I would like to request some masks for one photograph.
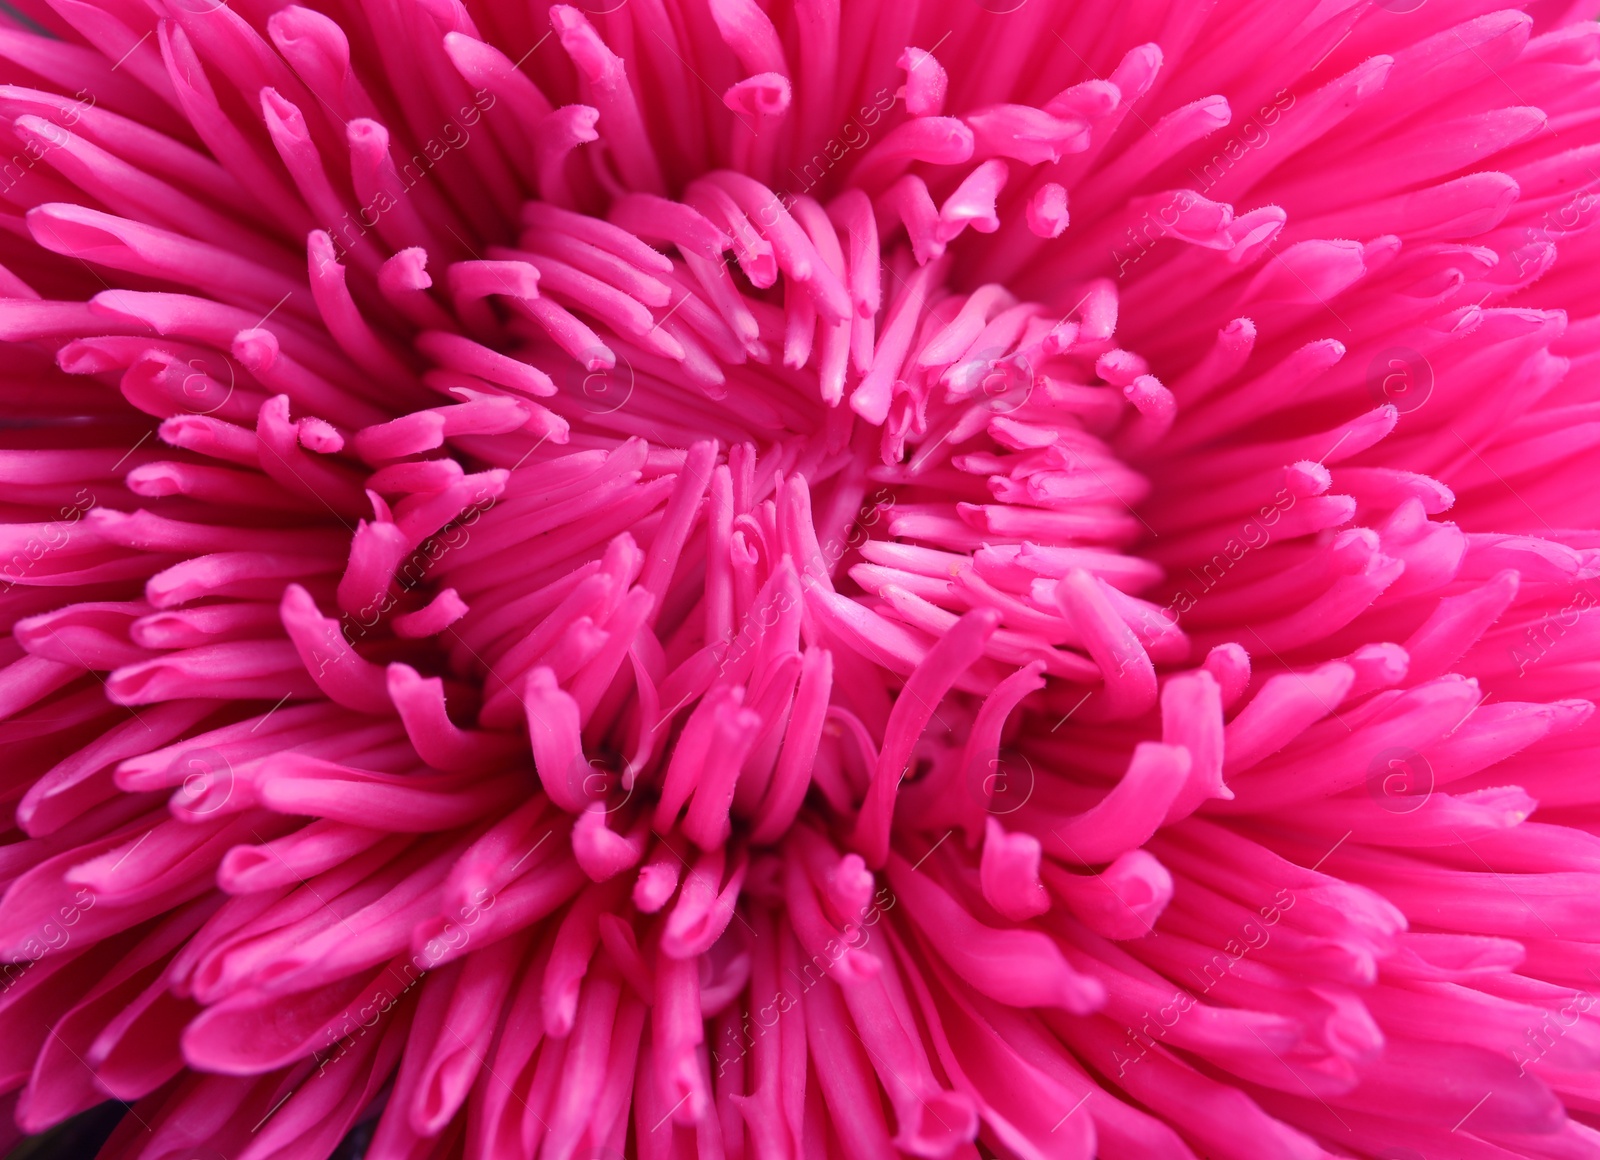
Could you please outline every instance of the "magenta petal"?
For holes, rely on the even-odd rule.
[[[1498,13],[1444,0],[1340,4],[708,0],[582,6],[370,0],[325,7],[19,0],[0,20],[0,234],[0,794],[14,811],[0,869],[0,1114],[42,1132],[110,1097],[133,1104],[100,1155],[320,1160],[339,1149],[413,1160],[725,1160],[1409,1156],[1600,1156],[1595,1014],[1600,552],[1592,475],[1600,435],[1599,44],[1594,5],[1542,0]]]

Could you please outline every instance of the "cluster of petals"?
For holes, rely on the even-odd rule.
[[[100,1153],[107,1160],[323,1160],[354,1134],[372,1160],[1029,1160],[1600,1159],[1600,508],[1600,4],[1553,0],[369,0],[12,0],[0,8],[0,1097],[1,1137],[42,1131],[113,1098],[130,1107]]]

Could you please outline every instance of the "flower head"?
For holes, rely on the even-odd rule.
[[[374,0],[315,8],[214,0],[23,0],[0,20],[0,344],[2,787],[15,824],[0,852],[0,1037],[17,1125],[36,1132],[111,1097],[133,1104],[106,1157],[323,1158],[361,1124],[374,1158],[746,1160],[1020,1157],[1596,1157],[1600,790],[1593,787],[1600,570],[1591,467],[1600,436],[1600,284],[1593,275],[1600,39],[1591,4],[1541,0],[1498,12],[1461,0],[1275,4],[621,0],[591,6]]]

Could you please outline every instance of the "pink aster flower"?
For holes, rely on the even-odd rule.
[[[501,0],[14,0],[0,17],[0,611],[0,798],[0,1091],[20,1133],[38,1132],[113,1098],[131,1106],[100,1154],[118,1160],[322,1160],[347,1138],[376,1160],[974,1160],[1600,1157],[1600,733],[1590,714],[1600,679],[1600,242],[1600,31],[1591,2],[1052,0],[619,0],[592,8]]]

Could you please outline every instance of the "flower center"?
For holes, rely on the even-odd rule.
[[[458,298],[481,297],[485,338],[516,360],[465,339],[425,346],[443,374],[494,371],[506,386],[527,366],[544,381],[512,385],[541,433],[487,458],[512,469],[461,545],[432,564],[429,575],[467,597],[455,656],[483,680],[482,725],[501,729],[526,719],[542,784],[559,806],[582,814],[597,843],[647,818],[656,831],[714,851],[735,834],[760,846],[782,840],[803,809],[881,862],[894,827],[947,816],[973,830],[1020,786],[1033,759],[1000,743],[1012,711],[1058,716],[1089,698],[1084,718],[1136,716],[1155,702],[1153,661],[1182,655],[1185,640],[1163,610],[1132,595],[1159,572],[1122,551],[1142,534],[1135,508],[1149,487],[1122,459],[1166,428],[1172,400],[1139,356],[1115,346],[1109,283],[1088,282],[1064,311],[1024,300],[993,282],[965,291],[949,276],[968,226],[993,210],[994,186],[951,197],[959,212],[924,222],[903,206],[909,237],[883,249],[879,214],[918,192],[906,186],[877,207],[856,188],[823,205],[721,170],[691,182],[681,200],[623,194],[605,221],[533,202],[519,244],[446,271]]]

